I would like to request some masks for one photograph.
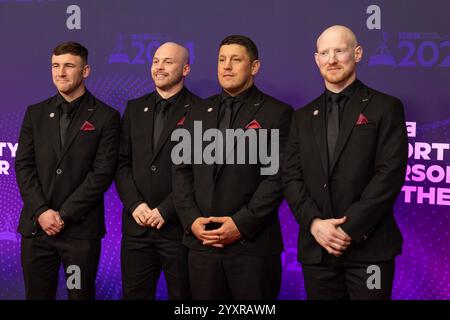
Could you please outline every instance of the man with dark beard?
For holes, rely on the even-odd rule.
[[[174,203],[185,231],[183,242],[189,249],[189,275],[193,299],[277,299],[281,284],[281,255],[283,244],[278,212],[278,208],[282,200],[282,186],[278,165],[275,171],[267,175],[261,174],[261,169],[266,165],[261,161],[238,163],[231,161],[218,161],[214,163],[198,163],[194,162],[176,165],[173,177],[174,183]],[[268,138],[259,140],[259,146],[271,146],[273,141],[279,149],[279,157],[282,159],[287,139],[292,110],[290,106],[260,91],[254,84],[254,80],[260,68],[260,62],[256,45],[250,38],[240,35],[231,35],[222,40],[219,47],[217,69],[218,78],[222,91],[201,103],[195,105],[186,119],[185,127],[194,138],[196,134],[195,124],[201,122],[205,130],[224,132],[238,130],[250,134],[266,130],[271,132]],[[237,142],[225,139],[226,147],[247,160],[252,153],[249,149],[240,150]],[[232,152],[225,152],[230,160]],[[273,153],[278,153],[278,150],[271,149]]]

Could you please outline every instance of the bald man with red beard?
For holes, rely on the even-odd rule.
[[[308,299],[390,299],[395,269],[395,257],[401,253],[402,237],[394,217],[393,206],[405,180],[408,143],[402,101],[368,87],[356,78],[356,66],[362,60],[363,50],[352,31],[345,26],[331,26],[318,37],[315,61],[324,80],[326,90],[319,97],[296,112],[293,119],[282,174],[285,196],[292,212],[300,227],[298,242],[298,259],[302,264],[306,290]]]

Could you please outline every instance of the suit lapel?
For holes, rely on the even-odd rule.
[[[263,95],[255,86],[251,95],[240,108],[240,109],[232,126],[232,129],[236,130],[237,129],[243,129],[245,132],[245,128],[254,118],[256,113],[260,109],[264,102]],[[217,178],[224,164],[218,164],[215,178]],[[233,149],[235,149],[238,141],[242,137],[237,137],[234,141]],[[228,152],[224,158],[224,163],[230,154]],[[224,144],[226,137],[224,135]],[[219,103],[220,105],[220,98]]]
[[[47,106],[46,113],[46,121],[47,119],[46,127],[49,130],[46,130],[49,140],[51,143],[56,155],[59,157],[61,152],[60,139],[60,127],[59,123],[60,119],[59,111],[58,109],[56,96],[49,101]]]
[[[147,149],[146,154],[150,155],[149,159],[151,159],[153,155],[153,149],[155,148],[153,145],[153,126],[155,111],[155,93],[153,92],[147,96],[144,100],[144,104],[140,108],[137,113],[137,119],[133,119],[141,124],[135,126],[138,128],[143,128],[144,132],[145,140],[145,146],[143,147]]]
[[[312,125],[315,139],[319,149],[320,155],[321,160],[325,175],[327,174],[328,170],[328,155],[326,137],[326,101],[325,103],[326,95],[322,94],[314,103],[312,118]]]
[[[221,96],[217,95],[214,99],[205,100],[205,103],[202,103],[200,108],[205,109],[200,111],[202,112],[201,119],[197,119],[197,121],[201,120],[202,130],[201,134],[203,135],[206,130],[211,129],[217,129],[218,125],[218,114],[221,100]],[[215,166],[219,166],[219,164],[215,165],[206,165],[205,170],[214,180],[214,170]],[[202,153],[204,149],[204,144],[202,141]],[[194,134],[194,140],[195,138],[195,132]]]
[[[255,86],[254,91],[244,104],[240,109],[234,122],[232,128],[235,129],[241,128],[245,130],[246,125],[250,123],[253,120],[256,113],[263,104],[263,95]]]
[[[170,117],[167,121],[166,125],[164,126],[163,131],[156,147],[156,149],[154,145],[154,150],[151,163],[153,162],[167,141],[172,132],[175,128],[179,120],[186,114],[189,107],[192,99],[192,95],[187,89],[183,89],[183,91],[178,98],[176,103],[173,107],[173,110],[170,110]]]
[[[344,113],[342,119],[342,123],[340,127],[334,155],[329,174],[331,176],[335,167],[337,161],[344,148],[346,143],[350,136],[359,116],[370,101],[371,97],[370,93],[365,85],[361,84],[344,109]]]
[[[197,119],[197,121],[202,121],[202,135],[207,129],[216,128],[218,127],[218,114],[220,106],[220,103],[221,99],[219,94],[218,96],[211,100],[206,100],[204,104],[200,107],[205,109],[201,111],[203,116],[204,114],[204,118],[202,115],[202,119]]]
[[[58,165],[62,158],[70,147],[78,133],[79,133],[82,126],[92,115],[95,111],[96,107],[94,98],[87,90],[86,95],[77,112],[68,129],[67,135],[66,142],[61,152],[58,163]]]

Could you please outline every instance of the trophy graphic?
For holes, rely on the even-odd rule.
[[[115,63],[130,63],[128,54],[126,53],[125,52],[124,44],[125,36],[122,34],[118,34],[116,44],[114,48],[112,53],[110,54],[108,63],[110,64]]]
[[[387,32],[382,32],[382,41],[370,58],[369,61],[369,66],[391,66],[395,67],[397,65],[395,60],[388,47],[387,46],[387,40],[388,36]]]

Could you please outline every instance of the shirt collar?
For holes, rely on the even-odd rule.
[[[253,85],[251,86],[236,96],[233,97],[236,100],[242,103],[250,96],[253,91],[255,86]],[[221,97],[221,101],[223,104],[223,101],[229,97],[232,97],[232,96],[223,90],[222,89]]]
[[[345,88],[339,94],[346,97],[348,99],[350,99],[356,91],[356,90],[361,82],[357,79],[355,79],[352,83]],[[327,89],[326,90],[327,99],[329,99],[332,95],[337,94]]]
[[[86,95],[87,91],[87,89],[81,96],[70,102],[69,102],[58,92],[56,99],[57,105],[58,106],[59,106],[63,103],[67,103],[71,104],[74,108],[77,108],[81,103]]]
[[[184,89],[184,86],[183,89],[179,91],[179,92],[172,96],[167,99],[162,98],[160,95],[156,90],[156,105],[157,105],[163,100],[167,100],[169,103],[169,105],[175,105],[181,93]]]

